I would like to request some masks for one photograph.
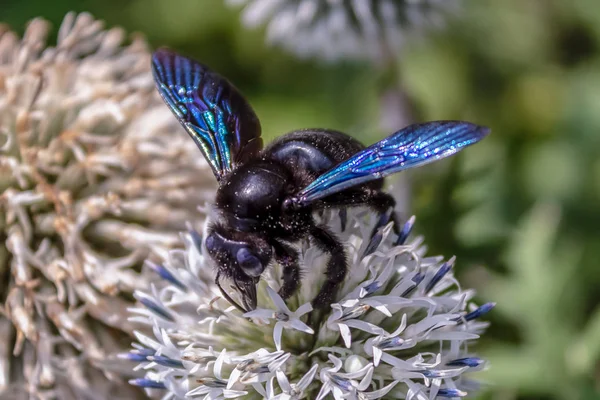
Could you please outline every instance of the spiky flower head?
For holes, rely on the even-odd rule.
[[[230,5],[244,5],[242,16],[243,23],[250,28],[266,24],[267,41],[280,45],[301,57],[317,57],[325,60],[348,59],[386,59],[397,53],[409,37],[418,35],[429,29],[442,27],[447,15],[458,8],[460,0],[226,0]]]
[[[150,56],[142,37],[127,39],[122,29],[103,30],[103,24],[87,14],[71,14],[66,16],[59,30],[55,48],[46,46],[49,23],[39,18],[30,22],[22,39],[4,26],[0,26],[0,298],[3,306],[0,322],[0,395],[26,393],[35,398],[79,399],[84,398],[108,398],[115,386],[105,380],[111,375],[110,355],[128,343],[134,326],[127,318],[127,307],[133,303],[131,292],[144,286],[145,277],[139,273],[141,260],[166,254],[178,241],[178,231],[185,228],[184,221],[201,221],[203,216],[194,206],[212,197],[214,190],[208,166],[198,155],[155,92],[150,69]],[[125,389],[119,394],[131,398]]]
[[[452,272],[454,258],[445,261],[440,257],[426,257],[422,237],[408,239],[415,218],[407,221],[399,235],[393,234],[388,224],[369,240],[375,218],[371,213],[358,210],[350,213],[349,226],[343,231],[338,216],[325,215],[324,220],[346,244],[349,272],[333,304],[324,312],[313,311],[310,303],[323,283],[327,256],[307,242],[300,245],[302,263],[305,267],[301,289],[285,303],[277,293],[281,280],[281,269],[276,264],[269,269],[258,288],[259,305],[256,310],[244,314],[221,297],[213,281],[214,272],[204,250],[200,235],[192,230],[182,235],[186,249],[173,251],[162,264],[148,264],[162,279],[148,291],[135,292],[142,306],[132,310],[132,321],[149,324],[154,335],[138,333],[135,348],[123,357],[137,363],[141,376],[130,382],[169,399],[195,398],[216,399],[239,397],[277,399],[346,399],[426,399],[463,396],[476,386],[466,378],[467,373],[483,368],[485,362],[471,352],[471,347],[488,324],[478,319],[494,305],[475,306],[472,300],[475,291],[462,289]]]

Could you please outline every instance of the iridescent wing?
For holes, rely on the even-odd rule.
[[[420,166],[452,155],[466,147],[479,141],[489,133],[489,129],[466,122],[456,121],[437,121],[409,126],[373,145],[363,150],[321,175],[295,196],[294,202],[301,206],[307,205],[314,201],[348,188],[392,174],[406,169]]]
[[[203,153],[218,180],[233,170],[236,165],[242,164],[257,155],[262,148],[261,130],[258,118],[248,103],[236,88],[225,79],[200,63],[165,49],[159,49],[152,56],[152,68],[155,81],[160,95]]]

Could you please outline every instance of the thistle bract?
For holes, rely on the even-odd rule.
[[[213,399],[240,397],[278,399],[321,399],[331,396],[336,399],[377,399],[459,397],[466,395],[475,385],[467,379],[467,373],[483,369],[485,362],[470,352],[470,343],[476,341],[487,325],[479,318],[492,308],[493,303],[477,307],[472,300],[474,292],[460,287],[452,272],[454,258],[444,261],[442,257],[426,257],[422,238],[410,236],[414,217],[406,222],[399,236],[392,233],[389,223],[370,239],[370,231],[378,219],[369,212],[354,210],[349,213],[348,227],[342,232],[339,217],[328,214],[322,217],[346,244],[350,269],[334,303],[328,310],[312,310],[310,303],[321,287],[327,256],[309,243],[300,243],[304,278],[301,289],[285,303],[277,293],[281,280],[281,268],[274,264],[266,273],[258,288],[258,309],[243,313],[223,299],[213,281],[213,269],[202,247],[201,234],[192,230],[182,235],[185,250],[173,250],[163,264],[147,263],[162,278],[148,291],[135,292],[141,306],[132,309],[132,321],[150,325],[153,335],[138,333],[135,348],[122,357],[136,363],[140,377],[130,382],[169,399],[195,397]]]

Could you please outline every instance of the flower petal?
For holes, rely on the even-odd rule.
[[[274,314],[273,310],[258,308],[257,309],[247,312],[243,314],[243,317],[248,318],[271,319],[275,318],[275,314]]]
[[[289,325],[292,328],[296,330],[304,332],[308,334],[314,334],[314,330],[307,325],[303,322],[297,319],[294,319],[285,324]]]
[[[293,314],[298,318],[305,314],[312,311],[313,309],[312,304],[310,303],[306,303],[298,307],[298,308]]]
[[[292,388],[284,372],[280,370],[276,370],[276,377],[279,385],[281,389],[285,392],[289,392],[293,389]],[[315,366],[317,366],[316,363]]]
[[[311,368],[300,380],[297,384],[298,388],[302,390],[305,390],[310,384],[314,379],[316,373],[319,366],[318,364],[314,364]]]
[[[321,400],[325,398],[331,391],[332,386],[331,383],[327,382],[325,383],[324,383],[319,392],[316,398],[316,400]]]
[[[287,314],[291,314],[291,312],[279,294],[273,290],[270,286],[266,287],[267,292],[273,303],[277,309],[278,310]]]
[[[281,340],[284,323],[282,322],[277,322],[275,325],[273,332],[273,337],[275,345],[278,351],[282,350],[281,349]]]
[[[341,335],[344,341],[345,346],[350,349],[351,343],[351,335],[350,330],[348,326],[344,324],[338,324],[338,328]]]

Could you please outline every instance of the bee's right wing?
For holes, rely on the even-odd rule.
[[[409,126],[373,145],[359,152],[348,159],[342,162],[320,176],[295,196],[292,202],[297,206],[302,207],[330,195],[369,181],[375,180],[406,169],[423,165],[452,155],[466,147],[479,141],[491,131],[487,128],[463,121],[436,121],[421,124],[417,124]]]
[[[157,87],[161,96],[205,156],[218,180],[233,170],[236,165],[242,164],[257,155],[262,148],[261,129],[258,119],[251,107],[235,87],[222,77],[204,65],[166,49],[159,49],[152,55],[152,69]]]

